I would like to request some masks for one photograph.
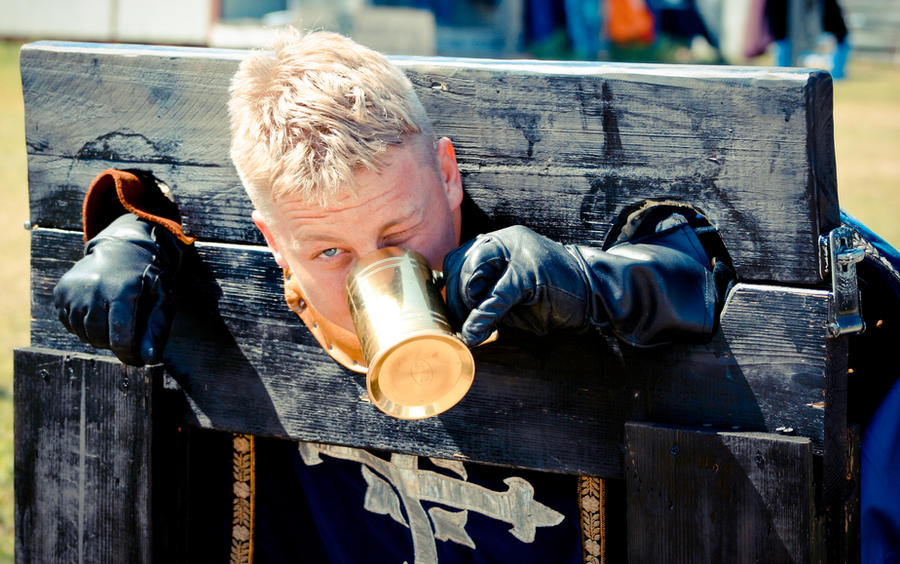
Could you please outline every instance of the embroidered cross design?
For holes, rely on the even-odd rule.
[[[475,543],[465,529],[469,510],[513,525],[509,532],[522,542],[533,542],[537,527],[554,526],[563,521],[563,515],[533,499],[534,490],[530,483],[519,477],[508,477],[503,482],[509,487],[505,492],[494,491],[467,481],[467,474],[463,462],[430,458],[431,463],[457,474],[458,478],[418,468],[418,456],[393,453],[390,462],[361,449],[315,443],[301,442],[299,446],[300,453],[307,466],[322,463],[321,454],[360,462],[363,476],[367,484],[364,506],[369,511],[390,516],[399,523],[409,528],[412,536],[415,563],[437,563],[436,540],[452,541],[475,549]],[[422,505],[423,500],[455,508],[460,511],[451,511],[438,507],[432,507],[426,512]],[[406,519],[401,510],[401,502],[405,511]]]

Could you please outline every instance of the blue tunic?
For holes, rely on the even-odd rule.
[[[842,211],[842,222],[856,231],[870,244],[865,261],[858,266],[862,298],[862,309],[868,329],[861,335],[852,337],[850,343],[850,367],[855,371],[850,375],[851,414],[862,426],[860,493],[861,559],[862,563],[900,563],[900,478],[897,474],[900,464],[900,366],[886,357],[896,349],[900,333],[900,285],[900,253],[880,237],[850,215]]]

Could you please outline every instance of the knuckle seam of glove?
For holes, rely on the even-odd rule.
[[[154,285],[153,281],[156,280],[152,272],[155,267],[154,262],[150,262],[145,268],[142,273],[140,281],[140,287],[136,299],[133,301],[130,314],[130,327],[128,333],[132,341],[128,345],[128,354],[135,359],[143,360],[141,348],[142,336],[138,334],[140,328],[138,323],[147,323],[146,317],[139,320],[139,313],[147,314],[150,312],[140,312],[141,305],[147,302],[148,294],[154,289]]]
[[[477,280],[490,277],[482,275],[474,275],[474,273],[480,270],[483,265],[490,265],[493,271],[500,273],[500,275],[492,277],[489,293],[487,293],[488,297],[492,296],[499,280],[502,278],[502,275],[508,268],[509,261],[503,257],[495,256],[480,262],[466,277],[464,289],[462,293],[463,301],[468,308],[475,308],[478,304],[472,297],[472,284]]]
[[[584,300],[579,295],[568,290],[564,288],[553,284],[545,283],[541,283],[534,284],[534,291],[537,292],[540,290],[545,288],[556,293],[565,295],[567,297],[572,299],[572,300],[584,303]]]

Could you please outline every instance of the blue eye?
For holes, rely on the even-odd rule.
[[[337,255],[341,252],[340,249],[336,248],[330,248],[325,250],[320,253],[320,256],[327,258],[329,258],[333,257]]]

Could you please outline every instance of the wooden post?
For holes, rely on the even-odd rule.
[[[71,563],[111,562],[148,563],[152,562],[150,465],[151,459],[151,403],[152,379],[161,373],[161,368],[132,368],[110,359],[47,349],[27,348],[15,351],[15,538],[16,562],[20,564],[60,562]]]
[[[822,541],[816,531],[813,461],[810,441],[806,438],[747,432],[717,432],[630,422],[625,429],[628,545],[629,562],[814,562],[820,559]]]

